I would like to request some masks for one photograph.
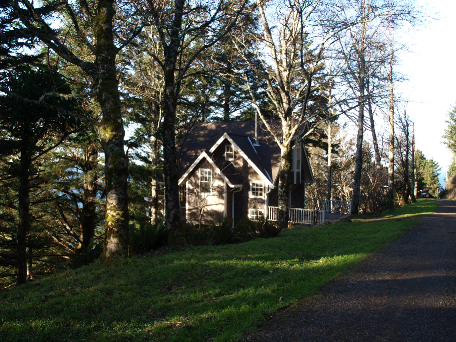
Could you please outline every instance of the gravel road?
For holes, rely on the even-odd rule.
[[[407,341],[456,341],[456,201],[440,200],[437,212],[424,218],[418,226],[406,232],[398,239],[374,254],[350,272],[321,289],[320,293],[310,298],[304,298],[296,306],[279,313],[258,331],[244,337],[243,341]]]

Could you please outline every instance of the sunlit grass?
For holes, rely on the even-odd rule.
[[[0,293],[0,340],[6,341],[236,341],[246,331],[254,328],[279,308],[293,303],[301,297],[315,293],[325,283],[350,268],[418,222],[420,215],[436,211],[437,201],[421,200],[415,204],[402,208],[380,220],[359,220],[318,227],[288,230],[275,239],[258,239],[245,244],[188,248],[161,256],[128,258],[110,266],[98,263],[72,271],[65,272],[43,280]]]

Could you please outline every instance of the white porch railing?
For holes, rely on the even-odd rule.
[[[347,214],[351,213],[351,201],[333,200],[311,199],[305,199],[305,206],[304,204],[305,209],[316,210],[321,210],[327,212],[325,213],[330,213]]]
[[[317,210],[297,208],[289,208],[289,222],[295,224],[316,225],[320,225],[324,224],[325,216],[325,212],[321,210]],[[268,206],[268,220],[273,221],[277,221],[278,215],[278,207],[274,207]]]

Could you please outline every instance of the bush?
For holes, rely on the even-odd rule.
[[[78,268],[84,265],[87,265],[93,262],[97,259],[102,255],[104,246],[100,241],[96,241],[92,237],[88,246],[84,249],[78,249],[72,257],[70,264],[71,268]]]
[[[261,237],[266,238],[270,238],[278,236],[281,231],[281,228],[275,223],[273,223],[269,221],[265,218],[261,217],[259,221],[257,223],[257,230],[260,238]]]
[[[144,224],[140,224],[137,228],[130,224],[130,252],[137,254],[144,253],[151,250],[159,248],[160,246],[165,245],[168,239],[168,232],[165,228],[164,224],[162,219],[155,224],[148,223]]]
[[[255,222],[246,217],[246,218],[242,219],[235,227],[235,231],[237,236],[237,240],[240,242],[243,242],[252,240],[258,237],[257,229],[256,224]]]
[[[212,222],[209,228],[209,233],[210,237],[208,242],[211,244],[225,244],[232,243],[235,239],[236,235],[235,231],[232,227],[232,219],[228,219],[226,216],[222,219],[217,220],[217,222]]]
[[[198,225],[183,224],[183,226],[185,239],[188,244],[195,245],[214,245],[229,244],[245,242],[258,238],[268,238],[277,236],[281,230],[273,223],[264,218],[263,218],[258,221],[253,221],[247,218],[241,220],[233,229],[232,224],[232,219],[226,217],[214,221],[208,226],[202,226],[200,229]]]

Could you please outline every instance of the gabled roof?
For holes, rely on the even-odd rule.
[[[273,185],[273,181],[270,176],[267,170],[266,170],[262,161],[259,157],[254,145],[251,140],[248,136],[244,136],[232,134],[229,134],[225,132],[222,136],[211,148],[209,152],[213,153],[218,146],[226,140],[230,142],[233,146],[236,152],[240,154],[257,173],[264,179],[266,183],[270,183],[270,185]]]
[[[228,122],[216,122],[200,123],[194,126],[184,141],[181,150],[179,168],[179,182],[181,182],[202,159],[202,153],[205,153],[204,158],[210,160],[209,154],[213,152],[223,141],[227,140],[231,142],[235,148],[243,157],[258,173],[267,183],[273,184],[277,178],[280,167],[280,148],[274,140],[272,135],[266,128],[263,122],[258,122],[258,134],[259,146],[253,145],[255,129],[255,121],[230,121]],[[242,175],[237,176],[230,173],[230,163],[223,161],[217,161],[218,168],[225,177],[229,179],[231,184],[242,184]],[[281,131],[280,120],[276,120],[267,122],[278,132]],[[306,182],[309,175],[305,169]]]
[[[191,172],[199,163],[203,158],[207,160],[211,165],[217,173],[219,173],[223,179],[227,182],[229,186],[234,187],[242,185],[232,181],[231,177],[228,176],[224,174],[221,170],[212,160],[204,150],[200,155],[187,170],[179,179],[178,184],[180,185]]]
[[[228,122],[217,122],[201,123],[194,126],[186,138],[183,144],[180,155],[179,172],[179,178],[181,178],[200,155],[204,151],[209,151],[216,143],[220,143],[228,137],[238,146],[234,148],[241,150],[247,156],[246,160],[251,162],[252,167],[260,171],[259,174],[263,176],[267,182],[272,182],[276,177],[278,173],[280,165],[280,149],[275,142],[272,136],[267,130],[263,123],[259,122],[258,127],[258,138],[261,145],[253,147],[249,139],[253,139],[254,135],[255,121],[230,121]],[[227,136],[223,137],[226,132]]]

